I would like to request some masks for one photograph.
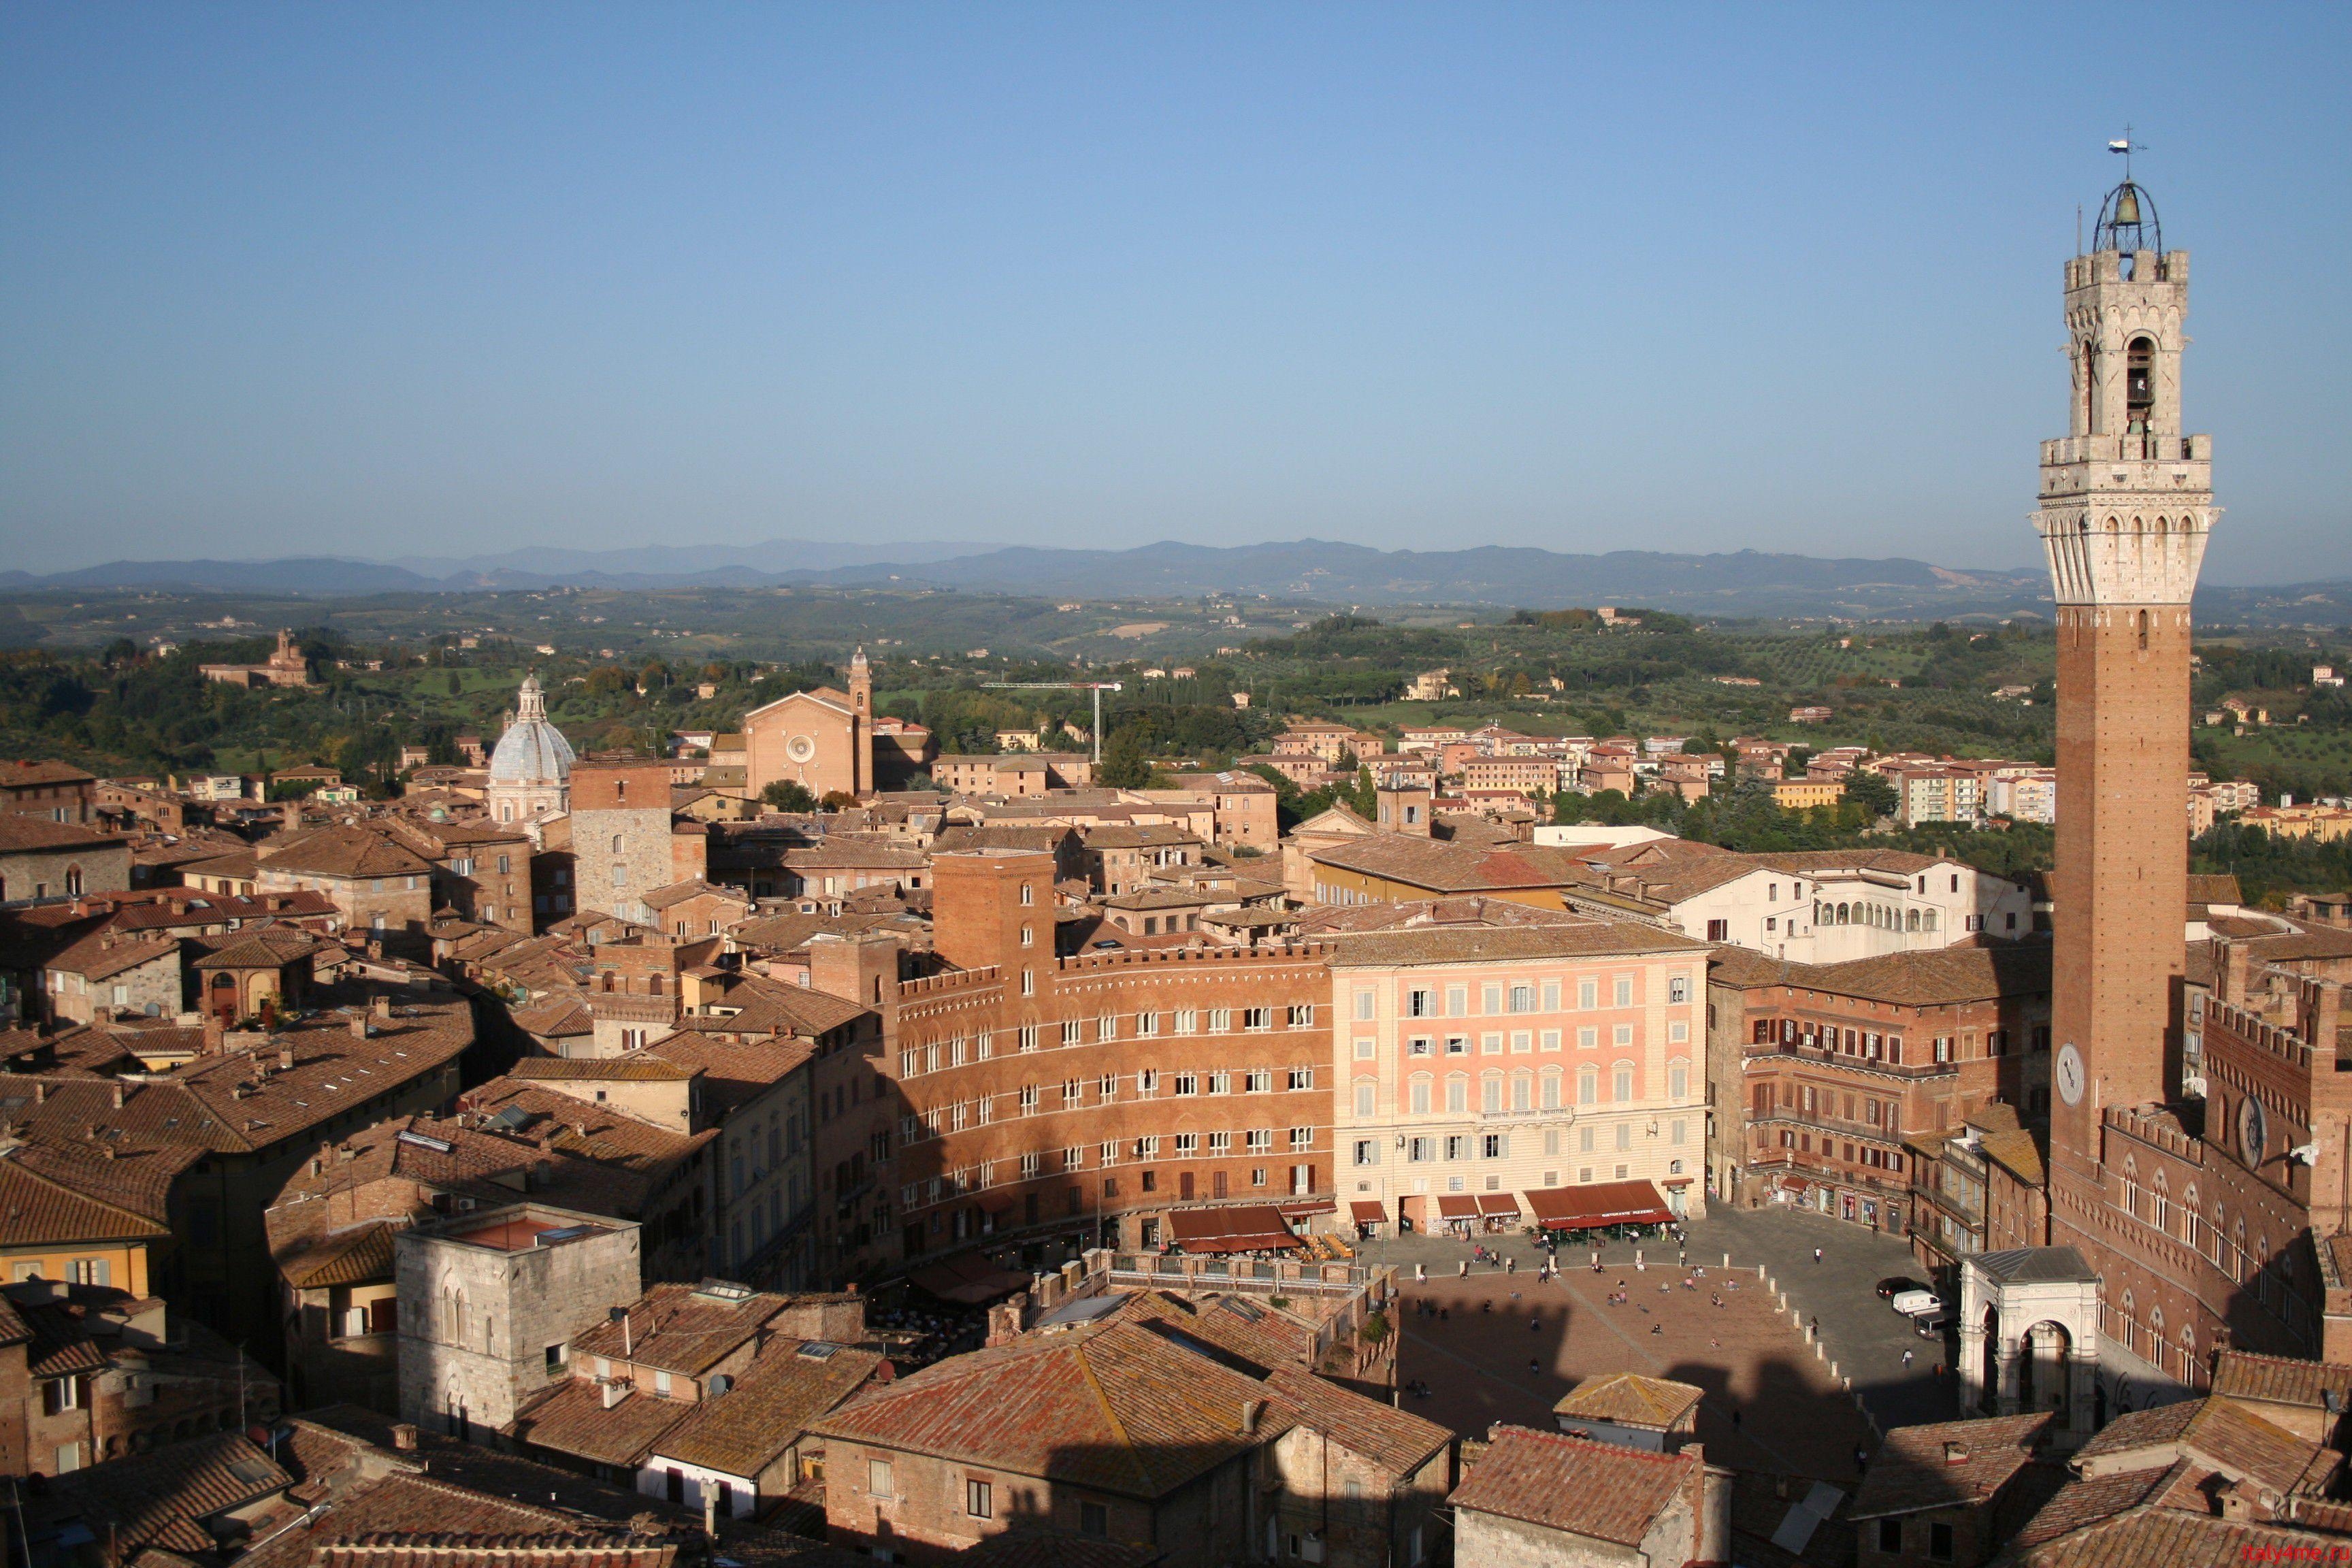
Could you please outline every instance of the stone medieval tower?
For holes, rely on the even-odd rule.
[[[2039,531],[2046,548],[2057,604],[2057,806],[2053,1017],[2052,1243],[2095,1240],[2101,1198],[2102,1110],[2160,1103],[2176,1090],[2187,887],[2185,849],[2191,598],[2212,521],[2210,436],[2182,434],[2181,393],[2189,256],[2164,250],[2150,196],[2126,178],[2104,203],[2092,250],[2064,264],[2064,305],[2072,378],[2069,435],[2042,443]]]

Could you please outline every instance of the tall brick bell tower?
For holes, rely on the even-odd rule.
[[[2187,888],[2186,821],[2192,595],[2212,521],[2210,436],[2181,434],[2181,377],[2189,256],[2164,250],[2153,203],[2127,174],[2103,204],[2092,251],[2064,264],[2064,305],[2072,379],[2069,435],[2042,443],[2039,531],[2046,549],[2057,601],[2057,807],[2053,1018],[2052,1243],[2096,1243],[2101,1228],[2103,1109],[2161,1103],[2176,1091]]]

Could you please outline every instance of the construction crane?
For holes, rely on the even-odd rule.
[[[1103,731],[1102,726],[1101,694],[1105,690],[1116,692],[1124,689],[1120,682],[989,682],[982,684],[988,689],[1087,689],[1093,692],[1093,721],[1092,739],[1095,764],[1098,769],[1102,761]]]

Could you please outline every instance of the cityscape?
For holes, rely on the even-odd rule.
[[[2047,416],[2000,458],[2000,543],[1928,512],[1858,553],[1837,530],[1413,526],[1340,545],[1236,513],[1217,529],[931,523],[784,512],[772,532],[492,524],[446,531],[314,518],[296,549],[163,516],[93,468],[68,507],[49,454],[0,534],[0,1451],[14,1568],[1224,1568],[1224,1564],[2068,1568],[2346,1560],[2352,1542],[2352,615],[2339,509],[2243,546],[2315,479],[2252,474],[2238,518],[2240,403],[2199,378],[2244,360],[2263,247],[2129,123],[2079,146],[2018,131],[2082,203],[2075,233],[1942,279],[1957,322],[2012,308],[2063,346],[1985,395]],[[234,75],[286,43],[164,11],[115,34],[59,12],[13,24],[47,94],[110,50],[187,49]],[[914,41],[784,8],[766,16],[845,81]],[[1970,464],[1976,433],[1873,454],[1896,510]],[[899,18],[990,58],[1009,34],[1076,16],[1018,8]],[[727,96],[714,5],[637,41]],[[488,158],[562,130],[593,90],[567,75],[502,132]],[[0,373],[16,402],[72,404],[71,374],[45,361]],[[2341,75],[2343,18],[2285,13],[2320,72]],[[486,498],[528,491],[545,452],[521,425]],[[47,181],[89,173],[11,116],[5,133]],[[449,19],[354,13],[404,52]],[[579,307],[661,314],[614,272]],[[626,11],[587,16],[562,49],[604,50]],[[496,271],[500,216],[457,221]],[[2225,303],[2191,334],[2191,265]],[[946,295],[891,306],[899,329],[959,307]],[[1072,448],[1110,438],[1051,397]],[[1108,159],[1144,158],[1097,101]],[[72,522],[110,492],[141,521]],[[231,485],[236,451],[173,482]],[[649,113],[607,58],[614,113]],[[1307,351],[1266,326],[1265,374]]]

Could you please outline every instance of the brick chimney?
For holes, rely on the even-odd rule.
[[[373,998],[371,1007],[372,1016],[378,1021],[389,1022],[393,1016],[391,998],[387,995],[379,994]]]
[[[414,1423],[395,1423],[391,1429],[394,1448],[404,1451],[415,1451],[419,1445],[419,1429]]]
[[[1246,1436],[1253,1436],[1256,1435],[1266,1402],[1261,1399],[1244,1399],[1241,1405],[1239,1430],[1240,1434]]]

